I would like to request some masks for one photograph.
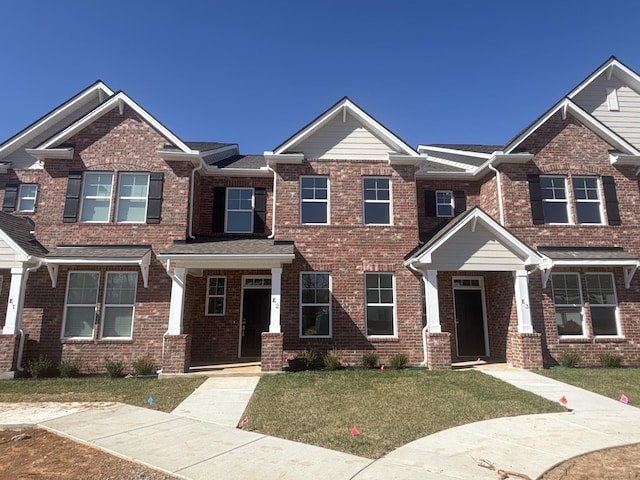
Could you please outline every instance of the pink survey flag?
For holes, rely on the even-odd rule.
[[[248,424],[249,420],[248,416],[245,416],[241,421],[239,425],[241,428]]]
[[[622,394],[620,398],[620,402],[624,404],[628,404],[629,400],[627,396],[624,394]]]
[[[560,403],[564,405],[566,405],[568,402],[567,398],[563,395],[560,399]]]
[[[381,365],[380,368],[381,371],[384,371],[385,367],[384,365]]]
[[[360,433],[360,432],[355,424],[351,430],[351,436],[354,437],[359,435]]]

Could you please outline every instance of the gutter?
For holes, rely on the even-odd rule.
[[[422,330],[423,352],[423,360],[420,364],[420,366],[426,366],[428,361],[427,338],[427,334],[429,330],[429,318],[426,318],[426,323]],[[422,271],[413,266],[413,262],[406,264],[410,269],[417,273],[421,274],[421,279],[424,285],[426,282],[426,277]],[[426,304],[424,305],[425,311],[425,318],[426,316]]]

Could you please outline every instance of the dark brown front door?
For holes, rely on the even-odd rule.
[[[456,289],[454,290],[458,356],[471,356],[478,357],[486,355],[486,351],[484,321],[482,295],[481,289]]]
[[[241,342],[241,346],[240,357],[254,357],[259,358],[261,355],[261,333],[267,331],[269,327],[270,307],[271,292],[270,289],[244,289],[243,294]]]

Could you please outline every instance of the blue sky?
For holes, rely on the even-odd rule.
[[[114,0],[99,2],[84,0],[6,0],[0,3],[3,26],[0,30],[0,142],[8,138],[99,78],[114,90],[122,90],[185,141],[239,142],[242,153],[260,153],[274,148],[345,95],[412,146],[422,143],[506,143],[612,55],[633,69],[640,72],[640,32],[635,21],[640,13],[640,2],[571,0],[502,1],[368,0],[222,0],[216,1]]]

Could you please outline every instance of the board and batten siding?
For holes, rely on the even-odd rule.
[[[306,158],[313,159],[326,159],[349,160],[367,159],[374,160],[387,160],[389,152],[396,153],[396,151],[367,129],[355,118],[348,113],[344,123],[342,113],[335,116],[308,137],[295,146],[295,150],[303,152]]]
[[[471,225],[467,225],[446,242],[432,254],[432,262],[429,268],[445,271],[512,271],[524,269],[524,262],[515,253],[500,242],[491,232],[481,225],[476,225],[475,231],[472,231]]]
[[[640,148],[640,94],[619,79],[613,76],[608,81],[605,76],[601,76],[588,86],[573,99],[578,105],[619,135],[635,146]],[[619,111],[609,111],[607,99],[607,88],[616,88],[619,107]]]

